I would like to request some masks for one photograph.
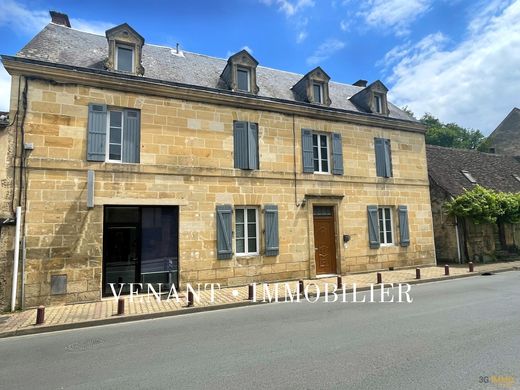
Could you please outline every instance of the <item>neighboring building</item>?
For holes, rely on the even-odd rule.
[[[12,218],[12,208],[20,202],[24,208],[23,235],[26,247],[24,305],[98,300],[111,291],[108,283],[129,282],[199,283],[216,282],[226,285],[241,285],[252,282],[295,279],[396,267],[435,264],[435,258],[423,126],[387,101],[387,89],[379,80],[367,86],[362,80],[353,85],[336,83],[319,67],[303,75],[262,67],[246,50],[236,53],[226,60],[144,43],[144,38],[125,23],[100,36],[71,29],[65,14],[54,20],[15,56],[1,56],[4,65],[13,78],[11,116],[18,112],[18,123],[0,135],[0,151],[6,156],[0,212]],[[10,282],[14,227],[2,230],[0,255]],[[33,144],[33,150],[24,150],[20,172],[21,141]],[[14,144],[18,142],[15,177],[13,173]],[[27,112],[18,101],[25,95],[27,99]]]
[[[427,145],[426,149],[427,153],[428,167],[437,260],[445,262],[487,261],[501,257],[507,257],[520,247],[520,226],[506,224],[501,226],[486,224],[476,225],[466,219],[457,218],[447,214],[443,207],[446,202],[478,185],[501,192],[520,192],[520,162],[513,157],[460,149],[456,149]]]
[[[514,108],[490,135],[487,140],[489,147],[489,152],[494,153],[515,156],[520,156],[520,108]]]

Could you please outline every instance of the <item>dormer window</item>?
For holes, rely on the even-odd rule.
[[[128,24],[124,23],[106,31],[106,36],[108,43],[108,57],[105,61],[105,67],[109,70],[140,75],[144,75],[144,69],[142,65],[142,50],[144,43],[144,38],[140,35]]]
[[[317,67],[301,78],[292,88],[294,94],[296,99],[308,103],[330,106],[331,102],[329,95],[329,85],[330,77],[319,67]]]
[[[238,67],[237,70],[237,89],[240,91],[250,92],[250,72],[247,68]]]
[[[134,48],[126,45],[117,45],[117,53],[115,62],[115,66],[116,70],[125,72],[134,73]]]
[[[324,103],[323,102],[323,88],[322,84],[318,83],[314,83],[313,86],[313,92],[314,102],[320,104]]]
[[[241,51],[233,55],[229,58],[225,67],[220,77],[220,82],[222,87],[230,89],[232,91],[245,92],[247,93],[258,94],[259,90],[256,80],[256,69],[258,65],[258,60],[257,62],[247,50],[241,50]]]
[[[387,116],[389,115],[389,111],[387,99],[387,94],[388,90],[384,84],[378,80],[365,87],[349,98],[349,100],[359,108],[369,113]],[[362,86],[362,83],[357,82],[355,86]]]
[[[383,113],[383,109],[382,98],[380,95],[375,94],[374,96],[374,100],[375,112],[380,114]]]

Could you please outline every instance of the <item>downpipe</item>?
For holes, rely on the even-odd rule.
[[[16,206],[16,218],[15,243],[13,263],[12,287],[11,296],[11,312],[15,311],[18,279],[19,251],[20,253],[20,241],[21,219],[21,206]]]

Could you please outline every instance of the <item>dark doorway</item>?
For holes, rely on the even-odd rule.
[[[122,293],[129,293],[128,283],[150,283],[158,287],[158,283],[162,283],[163,291],[174,284],[178,287],[178,233],[179,211],[177,206],[170,207],[105,206],[104,215],[103,260],[103,296],[112,295],[110,283],[114,283],[115,292],[119,292],[119,283],[125,283]]]
[[[333,207],[325,206],[314,206],[313,210],[314,228],[315,259],[316,265],[316,274],[319,275],[336,273],[336,249],[335,232]]]

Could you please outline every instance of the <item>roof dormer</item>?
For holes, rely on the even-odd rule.
[[[387,98],[388,89],[386,87],[381,81],[377,80],[352,96],[350,97],[350,101],[365,111],[380,115],[388,116],[389,112]]]
[[[258,61],[247,51],[244,49],[229,57],[227,64],[220,77],[224,81],[228,88],[234,91],[256,94],[260,91],[256,81],[256,69],[258,65]]]
[[[330,77],[325,73],[321,67],[317,67],[308,73],[296,84],[292,88],[293,91],[298,99],[310,103],[330,106],[331,102],[329,95],[329,85]]]
[[[105,63],[106,69],[131,74],[144,75],[144,70],[142,63],[142,49],[145,39],[139,34],[128,24],[124,23],[106,31],[106,36],[109,47],[109,55]]]

